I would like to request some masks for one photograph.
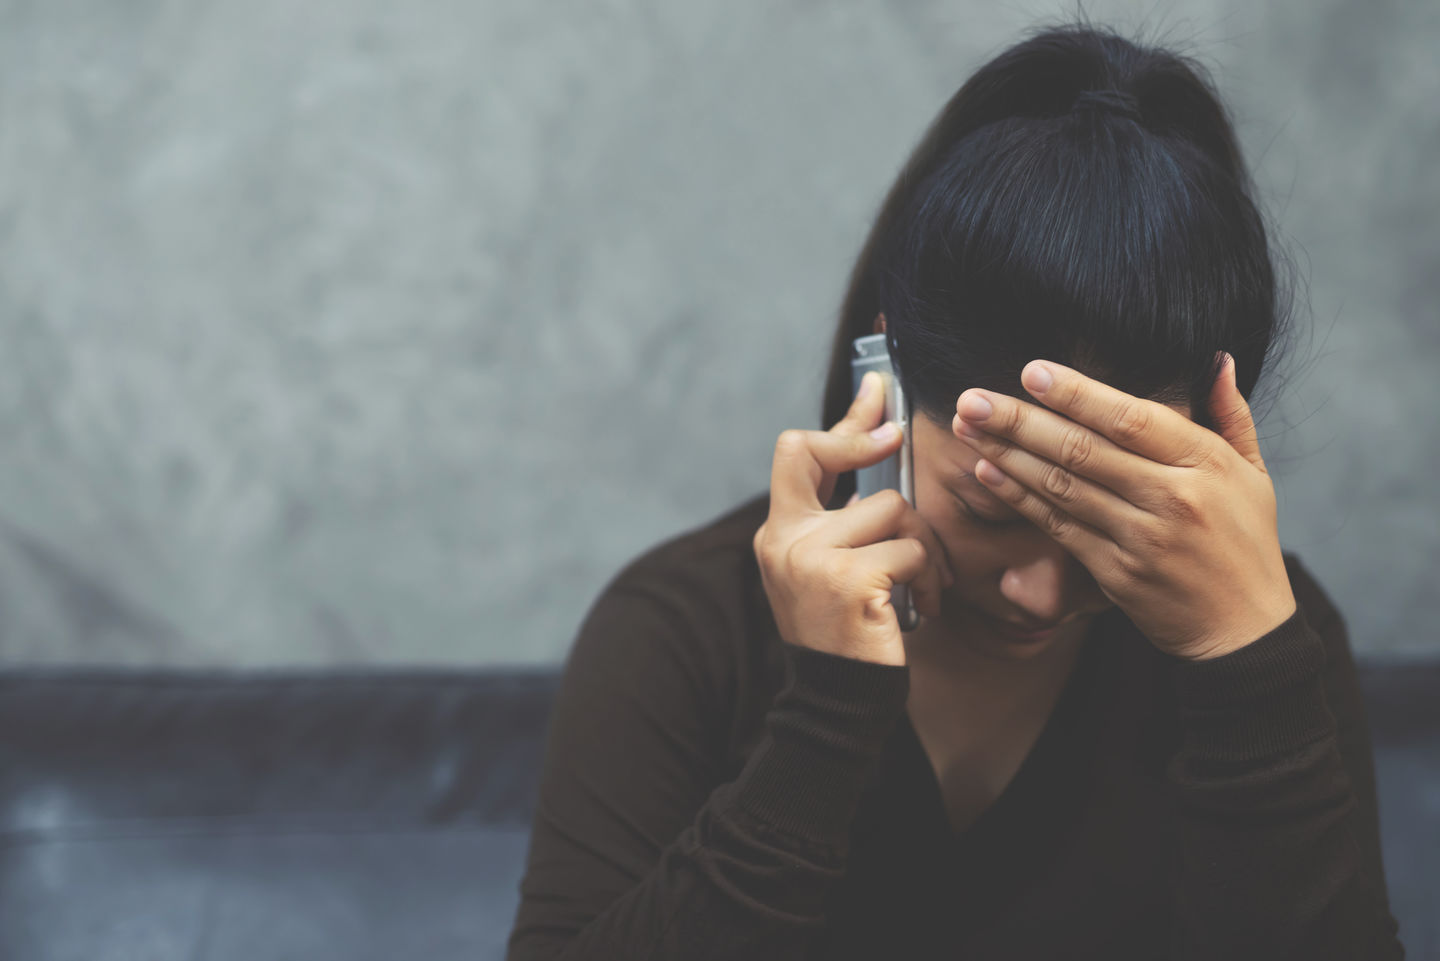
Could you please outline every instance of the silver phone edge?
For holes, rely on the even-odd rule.
[[[857,358],[858,345],[852,342],[851,368],[852,372],[852,396],[858,392],[859,382],[867,370],[876,369],[887,375],[885,379],[887,388],[885,416],[887,421],[898,419],[903,429],[902,447],[893,457],[897,458],[898,490],[911,506],[915,506],[913,463],[912,413],[907,404],[903,389],[895,375],[888,357]],[[904,583],[892,586],[891,597],[899,628],[906,633],[919,627],[920,617],[909,585]],[[857,493],[860,489],[860,472],[856,471]],[[903,412],[899,418],[894,417],[896,410]]]

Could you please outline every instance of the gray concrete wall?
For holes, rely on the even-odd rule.
[[[0,661],[6,664],[317,665],[558,664],[594,594],[627,558],[765,488],[774,435],[787,426],[815,426],[824,353],[847,271],[882,194],[928,120],[966,75],[1035,20],[1074,12],[1051,4],[634,2],[161,0],[0,0],[0,308],[5,362],[0,384]],[[1397,0],[1216,0],[1186,3],[1092,2],[1090,15],[1186,45],[1216,71],[1274,214],[1310,276],[1313,327],[1263,428],[1280,498],[1282,535],[1341,601],[1360,651],[1397,656],[1438,652],[1440,529],[1434,494],[1440,462],[1437,307],[1440,218],[1437,5]]]

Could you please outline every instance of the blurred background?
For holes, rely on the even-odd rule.
[[[4,664],[162,667],[543,666],[560,663],[593,597],[628,558],[765,490],[774,435],[787,426],[817,427],[823,365],[848,270],[883,194],[930,119],[973,70],[1039,20],[1070,19],[1078,10],[1044,3],[719,3],[313,0],[134,0],[130,3],[0,0],[0,437],[0,659]],[[1209,67],[1232,109],[1267,210],[1300,268],[1298,340],[1260,386],[1280,399],[1263,413],[1262,435],[1279,496],[1282,537],[1338,600],[1361,654],[1400,661],[1438,652],[1440,525],[1435,478],[1440,465],[1440,107],[1440,5],[1399,0],[1191,0],[1182,4],[1109,0],[1084,6],[1090,18],[1187,51]]]

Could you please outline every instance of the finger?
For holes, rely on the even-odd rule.
[[[1248,403],[1236,385],[1236,369],[1233,357],[1226,352],[1223,366],[1211,392],[1209,403],[1212,420],[1216,426],[1215,431],[1250,463],[1262,471],[1267,473],[1259,446],[1256,428]]]
[[[881,434],[791,429],[782,432],[777,439],[772,468],[770,492],[772,510],[778,508],[782,511],[823,510],[838,474],[877,463],[894,453],[901,443],[902,436],[898,427],[891,422],[878,429]]]
[[[879,585],[891,590],[897,584],[909,584],[925,570],[929,563],[922,542],[912,538],[902,538],[883,541],[855,549],[855,562],[865,570],[884,576],[890,583]]]
[[[958,415],[951,426],[958,438],[1007,475],[1056,508],[1115,539],[1124,531],[1132,530],[1154,512],[1156,495],[1163,487],[1157,473],[1163,467],[1127,451],[1119,450],[1123,458],[1136,462],[1132,478],[1112,477],[1107,470],[1087,471],[1092,477],[1097,473],[1109,483],[1120,487],[1118,492],[1070,467],[1077,447],[1067,438],[1056,442],[1034,439],[1046,429],[1033,428],[1019,433],[1029,441],[1021,445],[984,431],[966,431],[968,426]],[[1066,430],[1080,432],[1094,439],[1094,443],[1110,443],[1082,426],[1071,423]],[[1062,453],[1041,456],[1033,448],[1054,450],[1057,442]],[[1043,410],[1026,404],[1033,411]]]
[[[830,429],[845,433],[867,432],[880,424],[884,413],[885,403],[884,378],[880,372],[871,370],[866,372],[863,376],[857,393],[845,416]]]
[[[943,589],[954,582],[947,555],[934,529],[896,490],[884,490],[871,495],[835,513],[833,522],[824,528],[824,546],[830,548],[858,548],[890,538],[914,538],[923,544],[930,562],[927,568],[912,585],[920,595],[938,602]]]
[[[902,516],[897,537],[919,540],[925,548],[929,562],[921,573],[908,582],[914,597],[915,605],[920,612],[931,617],[939,616],[941,599],[944,590],[954,580],[950,574],[946,554],[930,524],[912,508],[908,508]]]
[[[840,434],[857,434],[866,433],[879,427],[884,419],[885,404],[884,377],[879,371],[867,371],[862,377],[856,396],[845,416],[830,428],[830,432]],[[822,475],[817,490],[817,500],[823,505],[829,505],[837,475],[827,472]],[[881,439],[888,441],[888,435]]]
[[[982,458],[975,466],[975,477],[989,490],[1070,552],[1090,571],[1109,569],[1119,552],[1116,542],[1106,534],[1088,526],[1082,521],[1070,515],[1007,475],[992,463]]]
[[[903,515],[910,507],[898,490],[886,489],[857,500],[843,509],[835,512],[831,521],[819,532],[825,548],[855,548],[869,545],[895,536],[900,529]]]
[[[1158,402],[1135,397],[1054,361],[1036,361],[1028,363],[1022,372],[1022,385],[1042,403],[1051,409],[1093,429],[1119,446],[1162,464],[1186,467],[1195,467],[1211,456],[1211,433],[1178,412]],[[1047,374],[1052,382],[1045,384]]]
[[[1007,396],[971,388],[957,400],[957,413],[952,422],[952,432],[962,441],[999,461],[1001,449],[1010,446],[1027,450],[1048,462],[1103,486],[1133,504],[1147,506],[1160,480],[1158,473],[1162,465],[1122,447],[1091,428],[1038,405]],[[982,419],[975,401],[983,398],[994,410]],[[1002,463],[1002,469],[1010,469],[1012,464]]]

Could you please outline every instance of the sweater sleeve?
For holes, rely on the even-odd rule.
[[[612,588],[596,602],[571,652],[551,719],[520,904],[508,944],[508,961],[581,961],[585,959],[802,959],[824,921],[824,895],[845,868],[851,822],[882,745],[908,697],[908,668],[870,663],[785,644],[786,680],[767,712],[762,737],[738,775],[722,783],[721,750],[732,721],[700,662],[693,626],[660,598]]]
[[[1371,747],[1345,625],[1335,609],[1323,601],[1309,605],[1319,629],[1311,625],[1302,591],[1296,590],[1301,603],[1290,619],[1246,647],[1208,662],[1173,661],[1182,742],[1167,771],[1180,813],[1174,957],[1188,959],[1289,959],[1367,961],[1404,958],[1397,923],[1390,912],[1381,861]]]

